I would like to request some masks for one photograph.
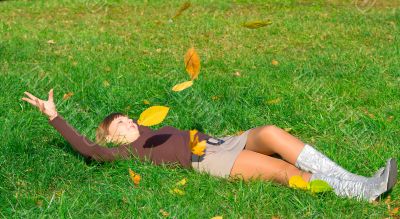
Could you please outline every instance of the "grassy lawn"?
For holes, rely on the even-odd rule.
[[[183,1],[164,1],[90,0],[9,1],[0,1],[0,139],[0,217],[34,218],[43,217],[92,218],[99,217],[164,218],[160,210],[170,213],[168,218],[209,218],[220,215],[224,218],[381,218],[390,217],[388,206],[392,209],[400,206],[400,188],[396,186],[389,196],[374,204],[338,197],[331,193],[317,196],[269,182],[253,181],[248,183],[217,178],[185,169],[151,165],[134,160],[105,163],[88,162],[72,150],[67,142],[47,123],[47,119],[27,103],[20,100],[25,90],[46,99],[48,90],[53,87],[59,113],[84,135],[94,140],[96,126],[109,112],[120,111],[136,118],[151,105],[163,105],[172,108],[165,121],[153,129],[169,125],[185,130],[194,128],[217,137],[229,135],[258,126],[272,124],[282,128],[291,128],[290,133],[315,147],[352,172],[370,176],[391,157],[400,158],[400,2],[391,0],[379,0],[371,7],[354,5],[354,1],[245,1],[191,1],[191,7],[174,20],[170,20]],[[195,47],[201,58],[202,66],[199,78],[192,87],[178,93],[171,91],[172,86],[188,79],[182,58],[190,46]],[[271,25],[256,29],[247,29],[242,26],[244,22],[268,19],[272,21]],[[184,178],[188,179],[183,196],[169,193],[175,183]],[[141,174],[142,180],[138,188],[129,180],[128,167]],[[69,99],[64,100],[62,95],[73,92]],[[278,65],[271,64],[272,60],[278,61]]]

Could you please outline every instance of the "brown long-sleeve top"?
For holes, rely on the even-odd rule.
[[[164,163],[178,163],[186,168],[191,168],[191,149],[189,145],[190,139],[189,131],[180,130],[170,126],[165,126],[155,131],[145,126],[138,125],[140,135],[138,139],[128,144],[123,144],[117,147],[110,148],[104,147],[92,142],[85,137],[81,135],[69,124],[60,116],[59,116],[48,122],[72,145],[73,149],[80,153],[84,157],[93,159],[99,161],[112,161],[116,159],[128,159],[132,156],[137,156],[142,160],[151,160],[153,163],[158,165]],[[203,133],[198,132],[199,141],[206,140],[212,137]],[[137,124],[137,121],[133,121]]]

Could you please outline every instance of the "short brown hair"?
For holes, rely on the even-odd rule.
[[[106,140],[106,136],[109,134],[109,130],[108,129],[112,121],[117,118],[122,116],[126,116],[125,114],[118,112],[113,112],[104,118],[103,120],[99,125],[96,131],[96,143],[101,144],[103,144],[107,142]]]

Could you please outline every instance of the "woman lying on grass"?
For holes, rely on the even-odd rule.
[[[210,173],[212,175],[221,177],[238,176],[245,180],[259,177],[264,180],[271,180],[287,186],[291,176],[300,176],[307,182],[318,179],[327,182],[338,196],[352,197],[369,201],[374,201],[381,195],[389,190],[395,185],[397,177],[397,163],[395,159],[388,159],[386,167],[382,168],[372,177],[365,177],[350,173],[311,146],[305,143],[281,129],[272,125],[258,127],[250,129],[239,135],[219,138],[214,138],[198,131],[199,141],[207,140],[205,154],[201,156],[193,155],[189,146],[190,136],[189,131],[183,131],[170,126],[165,126],[155,131],[144,126],[139,125],[122,113],[114,113],[107,116],[99,126],[96,132],[96,139],[98,144],[93,143],[77,132],[58,114],[53,99],[53,89],[51,89],[47,101],[38,98],[25,91],[26,96],[21,99],[35,106],[49,118],[49,123],[63,135],[76,151],[85,157],[100,161],[112,161],[116,159],[127,159],[133,156],[137,156],[142,160],[150,159],[154,164],[166,164],[177,163],[186,168],[193,168],[197,171]],[[109,148],[98,145],[107,142],[117,143],[118,147]],[[284,159],[279,159],[271,156],[276,153]]]

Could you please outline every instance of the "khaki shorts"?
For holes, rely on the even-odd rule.
[[[200,157],[196,155],[192,155],[192,166],[196,171],[209,173],[211,175],[226,178],[230,176],[230,173],[234,163],[240,152],[244,149],[247,139],[248,134],[251,129],[250,129],[237,136],[230,136],[222,137],[217,139],[213,138],[208,140],[206,145],[205,154]],[[214,145],[213,143],[219,141],[217,140],[221,138],[224,142],[218,145]]]

